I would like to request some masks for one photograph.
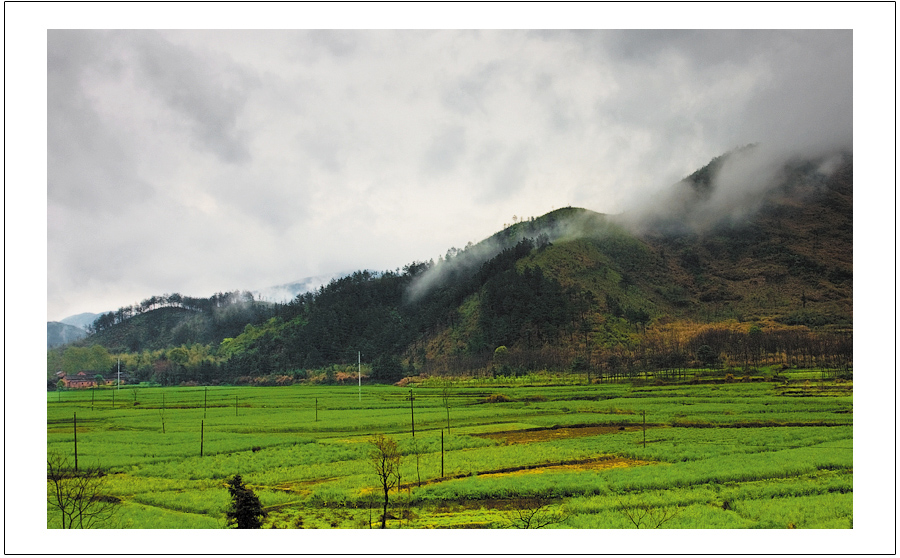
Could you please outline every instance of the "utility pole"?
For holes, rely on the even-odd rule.
[[[203,452],[204,432],[204,422],[205,421],[201,420],[201,436],[200,453],[200,457],[203,457]]]
[[[410,394],[409,399],[410,397],[411,413],[411,427],[412,435],[413,439],[415,437],[414,418],[414,407],[413,403],[414,399],[413,390],[410,390]]]

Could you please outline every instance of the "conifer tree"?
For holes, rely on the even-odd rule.
[[[225,483],[231,495],[232,501],[231,508],[226,512],[228,526],[240,529],[259,529],[262,525],[262,519],[267,515],[262,509],[259,499],[252,490],[245,486],[240,475],[236,475]]]

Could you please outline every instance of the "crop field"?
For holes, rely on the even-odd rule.
[[[571,529],[696,528],[843,529],[853,528],[853,442],[852,381],[816,379],[815,374],[799,372],[785,380],[690,383],[663,385],[620,383],[570,385],[519,378],[461,381],[426,381],[414,386],[330,386],[130,388],[47,393],[47,452],[73,460],[76,452],[80,466],[98,466],[105,472],[103,493],[118,502],[116,514],[102,528],[224,529],[230,500],[224,481],[238,473],[257,495],[267,513],[264,528],[380,528],[383,496],[370,458],[375,434],[396,439],[402,454],[400,487],[391,491],[386,525],[393,529],[541,527]],[[48,504],[47,528],[60,528],[60,520]]]

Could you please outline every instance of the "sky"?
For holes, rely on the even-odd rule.
[[[569,204],[611,214],[630,210],[716,157],[738,146],[758,142],[792,153],[852,147],[852,31],[650,31],[192,30],[50,30],[47,37],[47,177],[48,321],[78,313],[108,311],[164,292],[201,296],[237,289],[257,290],[306,278],[362,269],[389,270],[417,260],[437,259],[449,249],[482,240],[517,218],[538,216]]]

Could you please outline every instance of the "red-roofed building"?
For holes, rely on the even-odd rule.
[[[65,372],[59,371],[56,376],[63,382],[64,387],[68,389],[80,389],[94,387],[101,385],[114,385],[116,381],[115,377],[110,378],[104,376],[100,372],[85,371],[81,371],[72,376],[68,376]],[[97,375],[103,376],[103,379],[98,383]],[[120,383],[124,386],[124,381]]]

